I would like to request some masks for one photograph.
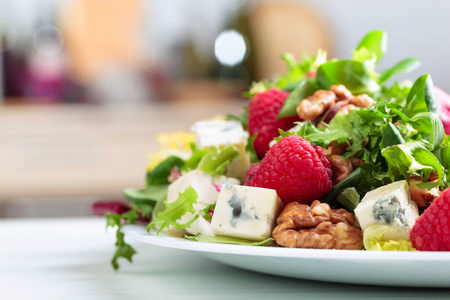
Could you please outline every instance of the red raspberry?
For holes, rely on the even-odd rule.
[[[277,144],[273,145],[261,162],[260,166],[252,180],[252,186],[274,189],[285,205],[290,202],[308,203],[319,198],[327,193],[332,187],[332,175],[331,164],[324,155],[319,147],[314,146],[308,141],[296,135],[290,135],[281,139]]]
[[[253,165],[252,163],[246,173],[246,177],[244,185],[247,186],[251,186],[251,182],[259,167],[260,163],[254,163]]]
[[[300,120],[297,116],[278,119],[276,117],[281,109],[286,99],[290,93],[273,88],[261,93],[255,95],[250,102],[248,114],[248,129],[251,136],[257,133],[258,135],[254,142],[254,148],[259,157],[262,158],[268,150],[270,141],[275,137],[279,136],[279,132],[278,129],[287,130],[293,127],[293,122]]]
[[[416,221],[410,233],[411,241],[413,245],[417,250],[424,251],[450,251],[450,189],[447,189],[436,199]]]

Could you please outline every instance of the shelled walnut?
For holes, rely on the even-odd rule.
[[[350,159],[348,159],[342,160],[342,156],[340,155],[331,155],[327,158],[330,162],[332,171],[332,180],[333,184],[337,184],[338,183],[347,177],[354,170],[351,162]]]
[[[331,85],[329,90],[335,93],[338,99],[341,100],[347,100],[354,96],[352,94],[344,85]]]
[[[320,126],[322,122],[329,123],[339,111],[347,115],[353,109],[370,107],[375,102],[371,97],[366,94],[354,95],[343,85],[332,85],[329,90],[318,90],[313,95],[302,100],[297,106],[297,113],[300,118],[307,121],[314,121],[322,117],[318,125]]]
[[[329,205],[315,200],[310,206],[293,202],[289,203],[280,214],[277,220],[277,225],[273,231],[272,235],[276,242],[282,246],[292,248],[338,249],[359,250],[363,248],[363,236],[358,224],[353,214],[343,209],[331,209]]]
[[[337,98],[334,92],[323,90],[318,90],[311,96],[305,99],[300,102],[297,107],[297,113],[300,118],[307,121],[311,121],[322,115],[328,109],[335,104]]]

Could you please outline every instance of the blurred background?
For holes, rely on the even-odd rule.
[[[246,101],[241,95],[252,81],[272,77],[286,70],[279,54],[290,51],[299,60],[303,52],[315,54],[319,48],[326,50],[329,57],[349,58],[360,38],[372,29],[385,29],[390,37],[388,50],[379,67],[383,69],[407,57],[420,57],[422,66],[413,73],[397,77],[414,79],[425,73],[431,74],[435,84],[450,92],[450,61],[448,55],[450,44],[447,33],[450,28],[450,1],[411,1],[381,0],[374,2],[352,0],[338,1],[178,0],[0,0],[0,217],[41,217],[90,215],[90,204],[99,199],[123,199],[122,190],[127,187],[142,187],[150,155],[160,147],[155,140],[158,133],[179,130],[187,131],[195,121],[221,114],[240,113]]]

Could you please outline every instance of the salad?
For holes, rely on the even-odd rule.
[[[387,50],[387,33],[377,29],[363,37],[349,59],[328,59],[326,52],[319,50],[316,56],[305,55],[297,62],[291,54],[281,55],[288,67],[288,72],[274,79],[253,83],[246,95],[250,100],[241,115],[220,116],[195,123],[189,132],[180,132],[158,135],[161,148],[151,159],[146,177],[146,186],[141,189],[126,188],[124,193],[129,202],[98,202],[93,205],[94,214],[106,215],[107,227],[116,227],[116,251],[112,260],[113,269],[119,269],[118,259],[122,257],[131,262],[136,251],[125,241],[121,226],[126,223],[146,223],[148,232],[189,239],[193,242],[229,243],[256,246],[377,251],[450,251],[450,125],[450,96],[433,85],[430,74],[422,75],[414,81],[387,83],[394,75],[415,70],[421,64],[417,58],[408,58],[383,71],[377,70],[377,65]]]

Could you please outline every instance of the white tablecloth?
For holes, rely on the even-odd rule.
[[[271,276],[237,269],[211,261],[193,252],[158,247],[131,242],[138,252],[132,265],[122,260],[120,272],[114,272],[109,263],[114,250],[114,230],[105,231],[105,221],[101,218],[87,218],[83,219],[14,219],[0,221],[0,299],[164,299],[337,299],[378,299],[382,297],[400,299],[422,298],[435,299],[450,299],[450,289],[421,289],[350,285],[310,281]]]

